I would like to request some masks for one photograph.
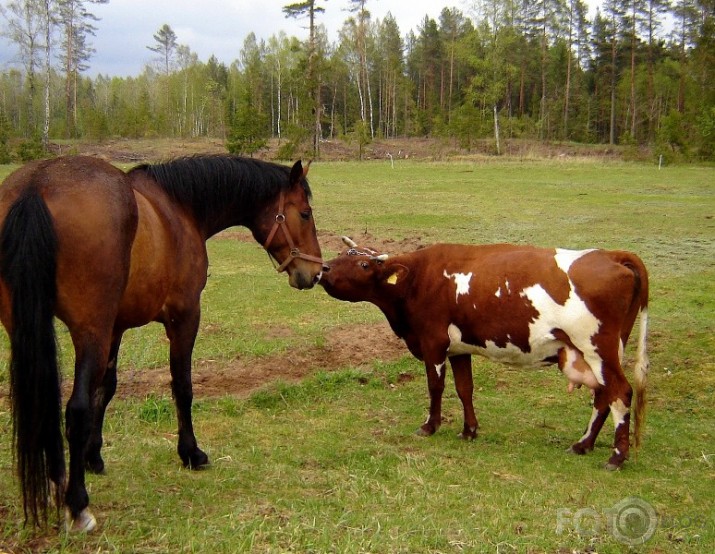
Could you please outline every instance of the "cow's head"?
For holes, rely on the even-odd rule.
[[[388,254],[379,252],[369,247],[360,247],[348,237],[343,237],[343,242],[348,246],[338,257],[326,262],[322,276],[319,284],[323,286],[328,294],[336,299],[353,302],[366,301],[375,301],[388,295],[391,297],[402,296],[409,274],[409,268],[399,263],[394,263],[389,259]]]

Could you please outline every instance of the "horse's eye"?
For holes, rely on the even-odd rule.
[[[366,261],[362,261],[361,260],[360,265],[363,269],[368,269],[369,267],[369,263]]]
[[[301,212],[300,211],[300,215],[303,220],[308,221],[310,218],[312,214],[313,213],[309,210]]]

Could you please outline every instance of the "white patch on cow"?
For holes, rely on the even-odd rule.
[[[518,347],[513,344],[507,343],[504,348],[499,346],[493,341],[486,341],[485,347],[481,347],[467,343],[462,340],[462,332],[456,325],[450,324],[448,328],[448,334],[450,341],[447,353],[451,355],[470,354],[479,355],[497,361],[508,364],[521,365],[544,365],[543,359],[554,354],[543,355],[543,349],[536,356],[533,351],[529,353],[525,353]]]
[[[614,425],[616,429],[622,424],[624,423],[626,415],[629,413],[629,408],[625,406],[624,402],[620,399],[618,399],[610,404],[611,413],[613,418]]]
[[[602,369],[602,359],[598,354],[591,339],[597,332],[600,326],[600,322],[588,309],[583,300],[576,295],[573,286],[569,280],[571,291],[569,297],[563,305],[556,302],[539,283],[523,290],[520,295],[529,300],[540,315],[529,326],[530,333],[529,342],[532,350],[542,356],[541,359],[554,355],[562,344],[550,333],[554,329],[561,329],[567,333],[573,344],[583,355],[584,359],[591,369],[599,385],[605,385]]]
[[[449,274],[445,269],[443,273],[447,279],[454,279],[456,286],[456,293],[455,300],[458,302],[460,295],[469,295],[470,286],[469,284],[473,274],[472,272],[465,274],[461,273]]]
[[[439,377],[441,378],[442,376],[442,372],[445,365],[444,361],[443,363],[437,364],[435,364],[435,369],[438,376]]]
[[[581,250],[575,250],[557,249],[554,257],[557,265],[561,270],[567,273],[574,262],[583,256],[593,251],[593,249]]]

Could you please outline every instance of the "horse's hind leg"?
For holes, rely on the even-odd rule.
[[[191,375],[191,357],[199,325],[200,313],[197,305],[196,310],[177,316],[172,316],[165,324],[167,335],[170,341],[170,370],[172,379],[171,386],[177,412],[179,437],[177,451],[184,465],[195,470],[209,463],[208,456],[199,448],[193,431],[192,414],[192,403],[193,397]]]
[[[85,452],[91,431],[93,406],[91,400],[92,390],[96,381],[104,373],[109,350],[109,337],[104,341],[88,333],[83,333],[78,337],[73,334],[76,355],[75,374],[73,390],[66,407],[66,431],[70,452],[69,475],[65,498],[65,502],[68,509],[68,527],[73,531],[90,531],[96,526],[96,520],[88,509],[89,499],[85,484]]]
[[[85,453],[85,463],[88,471],[98,474],[103,474],[105,465],[100,451],[103,445],[103,437],[102,430],[106,409],[116,391],[117,383],[117,371],[118,353],[123,334],[119,333],[113,339],[108,362],[102,382],[98,385],[92,396],[92,426]]]

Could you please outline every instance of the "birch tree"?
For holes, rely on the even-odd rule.
[[[26,100],[24,110],[26,121],[26,132],[31,134],[36,132],[35,101],[37,94],[37,71],[41,63],[41,57],[43,46],[43,28],[42,3],[38,0],[15,0],[8,3],[7,7],[0,6],[0,14],[6,19],[8,26],[0,34],[16,45],[18,50],[18,61],[24,67],[26,76]]]

